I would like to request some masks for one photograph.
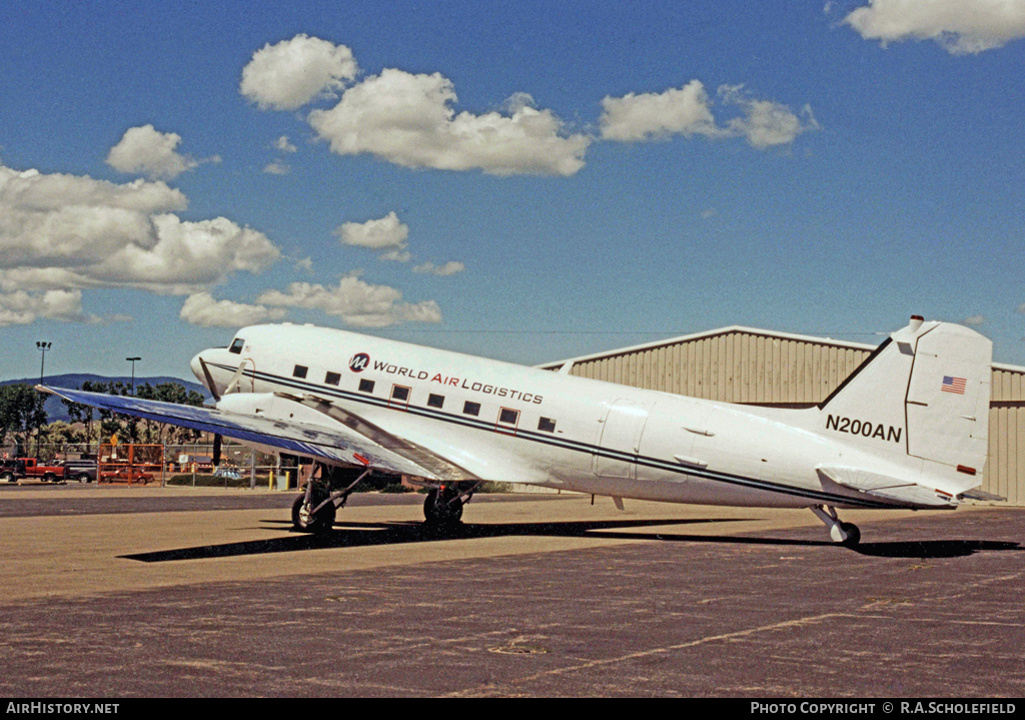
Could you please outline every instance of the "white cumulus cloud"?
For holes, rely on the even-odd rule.
[[[741,114],[728,119],[717,120],[713,111],[714,103],[700,80],[692,80],[680,88],[671,88],[661,93],[629,94],[618,98],[607,97],[602,100],[603,113],[600,119],[602,139],[627,142],[666,139],[674,135],[699,136],[715,140],[742,136],[753,148],[762,149],[792,143],[800,133],[819,128],[808,105],[798,115],[783,104],[750,98],[740,86],[721,85],[717,92],[719,104],[726,113],[736,110]]]
[[[30,324],[38,319],[48,319],[67,322],[99,323],[109,320],[122,320],[125,316],[111,316],[107,318],[101,318],[95,315],[85,313],[82,308],[82,292],[77,290],[52,289],[41,292],[28,292],[21,290],[10,293],[0,293],[0,327]]]
[[[142,174],[151,179],[173,179],[185,172],[198,166],[200,161],[177,153],[177,148],[182,139],[178,134],[159,132],[151,124],[128,129],[121,140],[110,150],[106,160],[107,164],[122,173]]]
[[[298,151],[298,149],[290,140],[287,135],[282,135],[272,144],[273,148],[281,152],[288,153],[294,153]]]
[[[321,39],[301,34],[273,45],[268,44],[255,53],[243,70],[239,89],[241,94],[266,109],[295,110],[319,97],[338,91],[358,73],[358,66],[349,48]]]
[[[274,175],[287,175],[290,171],[290,166],[279,160],[268,163],[263,169],[263,173]]]
[[[1025,0],[870,0],[869,4],[855,9],[843,20],[865,39],[879,41],[883,44],[911,39],[935,41],[950,53],[957,55],[974,54],[1001,47],[1007,43],[1025,36]]]
[[[336,228],[335,233],[344,244],[376,250],[399,250],[404,249],[408,246],[409,226],[400,221],[396,213],[392,211],[383,218],[369,220],[363,223],[347,222]]]
[[[583,155],[591,141],[583,134],[564,135],[562,122],[550,111],[536,109],[527,104],[523,94],[517,94],[507,106],[508,113],[493,112],[477,115],[467,112],[456,113],[452,105],[457,99],[452,82],[440,74],[413,74],[397,69],[386,69],[380,75],[369,78],[347,89],[335,108],[310,112],[308,120],[320,137],[329,141],[332,151],[341,155],[370,154],[404,167],[452,170],[477,170],[496,175],[534,174],[568,176],[577,172],[584,164]]]
[[[456,274],[465,270],[465,264],[458,261],[450,261],[441,265],[437,265],[429,261],[422,264],[417,265],[412,268],[413,272],[421,274],[427,274],[442,277],[446,277]]]
[[[718,91],[721,99],[726,103],[740,108],[743,115],[727,121],[727,134],[744,137],[751,146],[761,150],[775,146],[792,144],[801,133],[820,128],[812,113],[810,106],[806,105],[798,115],[785,105],[773,101],[752,99],[743,91],[742,86],[721,86]]]
[[[603,113],[600,120],[602,137],[607,140],[636,141],[665,138],[675,134],[715,137],[722,135],[723,131],[717,127],[711,111],[708,94],[700,80],[693,80],[678,89],[669,89],[662,93],[628,94],[620,98],[607,97],[602,100]]]
[[[239,271],[259,273],[280,258],[280,251],[260,232],[242,227],[224,217],[195,222],[183,221],[172,213],[151,217],[156,241],[149,247],[138,244],[127,244],[102,262],[80,271],[95,282],[109,286],[121,285],[179,294],[220,282],[227,276]]]
[[[273,320],[281,320],[285,315],[285,311],[280,309],[269,309],[265,306],[240,303],[228,300],[215,300],[210,293],[201,292],[187,297],[180,311],[180,318],[191,324],[203,327],[236,327]]]
[[[360,279],[356,273],[341,278],[337,287],[327,287],[320,284],[300,282],[290,283],[287,292],[269,290],[260,295],[257,302],[267,306],[314,309],[342,319],[347,325],[362,327],[384,327],[406,322],[440,322],[442,318],[440,309],[434,300],[414,304],[402,302],[402,292],[389,286],[369,284]]]
[[[0,164],[0,289],[7,292],[53,288],[134,287],[161,293],[190,293],[220,282],[236,272],[260,273],[280,257],[280,250],[261,233],[224,218],[184,222],[173,212],[186,209],[186,196],[162,182],[137,181],[116,184],[87,177],[14,170]]]

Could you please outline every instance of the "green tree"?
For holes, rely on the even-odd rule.
[[[62,398],[62,401],[66,407],[67,413],[72,423],[82,423],[85,427],[85,443],[91,443],[94,438],[94,431],[93,424],[95,417],[95,409],[91,406],[70,401]],[[96,382],[89,380],[85,380],[81,385],[80,389],[86,391],[103,391],[101,387],[103,383]]]
[[[0,444],[5,443],[9,434],[15,439],[18,454],[25,454],[29,437],[47,422],[44,407],[46,397],[27,384],[0,385]]]
[[[202,406],[205,398],[199,393],[193,390],[189,390],[179,383],[172,382],[158,384],[154,389],[154,399],[167,402],[185,405]],[[196,441],[202,436],[200,431],[188,428],[162,424],[160,433],[161,441],[173,444],[183,444]]]
[[[37,444],[40,449],[37,453],[40,459],[47,460],[66,450],[68,445],[76,445],[85,442],[84,432],[67,422],[59,420],[40,427],[37,434]]]
[[[133,443],[137,442],[171,444],[182,444],[198,440],[202,434],[198,431],[116,413],[112,411],[99,409],[101,441],[108,442],[111,436],[116,434],[120,441]],[[135,386],[135,396],[139,398],[186,405],[201,406],[204,401],[202,394],[188,389],[179,382],[166,382],[153,386],[148,383]],[[119,381],[92,383],[92,387],[86,388],[84,382],[82,389],[122,396],[131,395],[131,386]]]

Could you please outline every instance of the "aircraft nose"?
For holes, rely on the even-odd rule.
[[[201,357],[202,353],[197,353],[190,362],[190,368],[195,376],[201,384],[206,385],[206,378],[205,378],[201,362]]]

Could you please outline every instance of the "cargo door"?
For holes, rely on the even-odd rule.
[[[645,405],[636,401],[625,399],[618,399],[610,407],[601,425],[599,444],[599,449],[595,456],[593,468],[595,474],[602,477],[632,479],[636,477],[636,458],[649,412]]]

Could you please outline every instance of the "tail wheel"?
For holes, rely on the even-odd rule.
[[[308,503],[305,493],[298,495],[292,507],[292,521],[295,529],[304,532],[325,533],[331,530],[335,522],[336,508],[333,502],[329,502],[314,513],[313,509],[327,498],[315,492]]]
[[[861,537],[860,530],[855,524],[843,522],[840,526],[847,537],[842,543],[845,547],[853,547],[859,544]]]

